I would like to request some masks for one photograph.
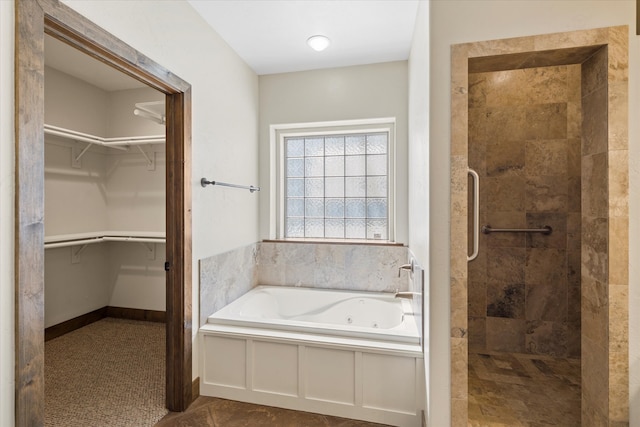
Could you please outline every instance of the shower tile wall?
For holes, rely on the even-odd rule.
[[[539,228],[549,225],[554,229],[551,235],[527,233],[506,233],[480,234],[480,251],[477,259],[469,263],[469,344],[471,351],[499,351],[542,354],[572,357],[580,357],[581,143],[581,71],[579,65],[569,65],[469,74],[469,165],[480,175],[480,225],[488,224],[495,228]]]

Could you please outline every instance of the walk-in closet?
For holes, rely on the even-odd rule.
[[[48,36],[45,43],[45,309],[45,425],[98,425],[96,421],[131,415],[127,424],[153,423],[165,414],[165,325],[166,281],[164,268],[166,248],[165,235],[165,95]]]

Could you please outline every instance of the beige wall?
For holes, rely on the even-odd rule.
[[[640,62],[639,38],[635,34],[635,2],[631,0],[611,1],[569,1],[548,2],[520,1],[439,1],[431,2],[431,62],[431,124],[430,128],[431,146],[431,202],[439,209],[431,209],[431,278],[432,290],[447,283],[450,273],[448,234],[449,208],[449,198],[450,186],[440,184],[449,181],[450,101],[451,45],[460,43],[619,25],[629,25],[629,75],[637,75]],[[630,264],[630,324],[629,328],[631,425],[640,425],[640,310],[640,296],[638,267]],[[437,326],[440,332],[432,335],[430,356],[441,363],[431,365],[440,372],[450,372],[449,356],[433,354],[449,351],[448,334],[450,330],[448,310],[450,295],[448,290],[431,295],[432,318],[442,319]],[[639,171],[640,146],[637,142],[639,121],[630,120],[629,139],[630,159],[630,236],[637,235],[640,204],[640,180]],[[439,406],[431,401],[432,417],[436,425],[448,425],[450,416],[449,404],[443,400]],[[636,79],[630,78],[629,117],[635,117],[640,113],[638,84]],[[638,258],[640,243],[630,238],[630,259]],[[443,397],[447,399],[446,391],[449,378],[443,378]]]
[[[157,162],[153,170],[147,170],[145,159],[135,146],[126,152],[93,146],[82,156],[80,169],[71,166],[71,148],[83,149],[86,145],[55,136],[45,135],[45,236],[108,231],[138,231],[165,232],[165,152],[163,144],[140,147]],[[105,243],[88,246],[81,251],[78,262],[72,262],[71,253],[79,250],[79,247],[47,249],[45,253],[45,328],[108,305],[161,311],[165,310],[165,274],[163,268],[165,245],[156,245],[156,256],[151,259],[147,257],[148,247],[138,243]],[[104,137],[121,136],[163,135],[164,126],[133,115],[134,103],[163,99],[163,94],[149,88],[109,92],[51,68],[45,67],[45,123]]]
[[[396,117],[396,241],[407,244],[407,214],[407,61],[378,64],[260,76],[260,181],[263,186],[260,196],[260,238],[269,238],[269,206],[270,190],[268,186],[271,175],[269,125],[360,119]]]
[[[116,2],[70,0],[63,2],[154,60],[192,85],[192,156],[193,302],[193,324],[198,325],[199,288],[198,281],[198,260],[219,253],[255,242],[258,238],[258,198],[256,194],[230,189],[210,187],[202,188],[199,182],[202,177],[215,180],[251,184],[258,183],[257,121],[258,117],[258,77],[224,41],[186,2],[174,1],[160,2],[138,1]],[[194,328],[193,375],[198,376],[196,328]]]
[[[429,225],[430,221],[429,204],[429,90],[429,2],[420,2],[418,9],[409,61],[408,101],[409,105],[408,128],[408,196],[409,246],[418,263],[428,274],[429,268]],[[443,386],[440,376],[430,375],[432,363],[442,363],[434,357],[424,357],[427,392],[427,398],[425,404],[427,420],[431,419],[430,405],[442,392],[431,393],[436,383],[438,388]],[[424,284],[423,297],[425,308],[423,319],[425,352],[430,355],[430,343],[427,338],[432,335],[431,326],[438,323],[430,321],[431,304],[429,283],[427,279]],[[433,287],[437,292],[444,287]]]
[[[245,183],[256,183],[258,179],[257,121],[258,117],[258,77],[200,17],[186,2],[160,2],[138,1],[116,2],[92,1],[65,1],[66,4],[184,79],[192,85],[193,125],[192,199],[193,205],[193,324],[198,325],[198,259],[255,242],[258,238],[258,198],[254,195],[229,189],[200,188],[200,177]],[[0,425],[12,425],[14,417],[13,390],[13,204],[14,178],[13,129],[13,82],[14,4],[10,1],[0,1],[1,47],[0,71],[2,119],[0,147],[0,254],[1,302],[0,389]],[[198,375],[197,342],[194,338],[194,376]]]

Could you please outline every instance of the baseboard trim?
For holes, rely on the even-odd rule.
[[[192,385],[192,402],[196,400],[200,395],[200,379],[201,378],[197,377],[193,380]]]
[[[107,306],[107,317],[119,318],[124,319],[155,322],[162,323],[166,323],[166,312],[162,311],[148,310],[129,308]]]
[[[104,318],[107,317],[107,307],[103,307],[93,311],[74,318],[49,327],[45,329],[45,342],[88,325]]]
[[[166,323],[166,312],[150,310],[106,306],[101,308],[74,318],[49,327],[45,329],[45,342],[56,338],[107,317],[163,323]]]

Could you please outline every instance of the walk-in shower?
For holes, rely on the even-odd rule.
[[[588,426],[628,421],[627,353],[627,295],[624,291],[628,283],[627,56],[627,27],[611,28],[455,45],[452,49],[451,244],[451,296],[452,426],[496,421],[512,426],[522,422]],[[468,168],[477,172],[477,180],[469,177]]]

